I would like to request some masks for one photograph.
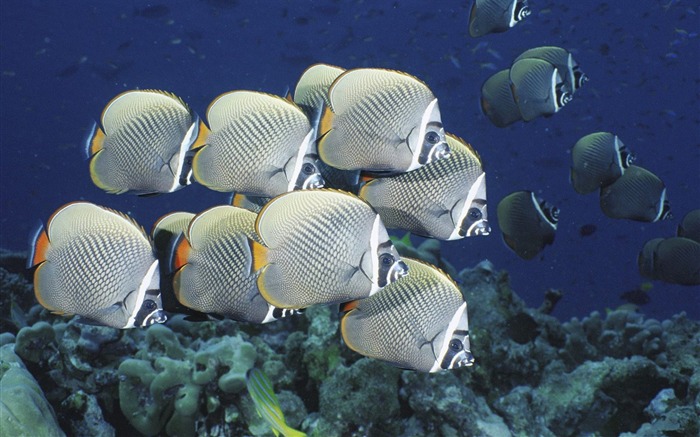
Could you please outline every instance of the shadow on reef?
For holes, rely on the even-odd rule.
[[[399,436],[516,435],[571,436],[594,432],[606,436],[698,435],[700,406],[700,324],[680,314],[662,322],[628,311],[613,311],[605,316],[597,313],[562,323],[542,310],[528,308],[510,288],[507,273],[496,271],[488,261],[458,272],[440,257],[440,247],[430,240],[419,247],[400,247],[404,256],[418,256],[441,267],[458,281],[469,304],[472,351],[477,359],[474,367],[433,374],[404,371],[355,354],[342,346],[335,309],[315,306],[299,316],[260,326],[224,321],[189,322],[176,315],[166,324],[124,331],[82,324],[49,314],[35,303],[31,285],[15,267],[21,255],[0,257],[14,261],[0,266],[0,301],[3,311],[0,339],[0,382],[3,392],[0,419],[11,435],[156,435],[179,436],[272,435],[269,426],[259,417],[245,387],[245,371],[254,366],[261,368],[273,383],[289,425],[315,436]]]

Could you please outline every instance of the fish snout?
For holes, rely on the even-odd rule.
[[[473,225],[468,234],[470,236],[486,236],[490,234],[491,230],[490,226],[487,220],[481,220]]]
[[[302,189],[314,189],[323,188],[325,185],[325,180],[320,174],[316,173],[305,180],[303,184]]]
[[[451,154],[451,151],[447,143],[448,142],[441,142],[441,143],[435,146],[434,155],[434,160],[437,160],[445,158],[449,158]]]

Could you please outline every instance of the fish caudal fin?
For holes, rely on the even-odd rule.
[[[179,270],[188,263],[188,258],[192,248],[189,242],[185,237],[184,234],[180,234],[180,235],[175,241],[171,250],[170,265],[173,271],[175,272]]]
[[[253,240],[249,240],[249,243],[252,256],[252,266],[251,264],[252,271],[251,273],[257,272],[269,264],[269,249],[260,243]]]
[[[317,129],[317,138],[319,138],[331,130],[333,118],[334,114],[329,106],[324,105],[319,118]]]
[[[88,159],[94,155],[98,152],[103,149],[105,138],[105,134],[103,130],[98,126],[97,122],[93,122],[93,124],[87,134],[85,138],[85,152]]]
[[[196,150],[204,146],[208,138],[211,133],[210,129],[207,127],[203,120],[200,120],[199,123],[198,132],[197,136],[192,143],[189,150]]]
[[[27,268],[31,268],[40,264],[46,261],[46,255],[49,245],[49,241],[48,236],[44,227],[41,224],[36,230],[30,239],[30,245],[29,254],[27,260]]]

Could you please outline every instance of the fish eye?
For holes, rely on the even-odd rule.
[[[384,266],[392,266],[395,260],[394,256],[390,254],[382,254],[380,257],[380,263]]]
[[[461,351],[463,348],[463,346],[462,342],[456,339],[452,339],[450,342],[449,347],[452,351]]]
[[[555,221],[558,221],[559,217],[559,208],[554,206],[548,209],[551,218]]]
[[[477,208],[470,208],[468,211],[468,216],[472,221],[476,221],[481,219],[483,215],[481,211]]]
[[[438,143],[440,140],[440,135],[436,132],[434,131],[430,131],[425,134],[425,139],[428,143],[433,145]]]
[[[315,166],[314,168],[313,164],[307,163],[303,165],[302,170],[305,175],[311,175],[315,173],[316,171]]]
[[[142,308],[148,311],[154,311],[156,308],[157,310],[157,304],[152,300],[148,299],[143,302]]]

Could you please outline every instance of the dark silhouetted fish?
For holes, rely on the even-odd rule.
[[[520,111],[513,95],[510,80],[510,69],[505,69],[493,75],[482,85],[481,92],[481,108],[484,113],[495,126],[500,127],[506,127],[513,123],[522,119]]]
[[[474,0],[470,13],[469,22],[469,32],[472,37],[480,37],[490,33],[497,33],[504,32],[515,25],[531,13],[526,0]]]
[[[559,215],[559,209],[536,197],[534,193],[529,191],[518,191],[507,195],[497,206],[497,217],[504,241],[509,248],[520,257],[527,260],[534,258],[548,245],[553,243]]]
[[[667,239],[658,238],[648,241],[638,255],[638,267],[641,275],[652,279],[661,280],[665,282],[683,285],[700,285],[700,243],[684,237],[672,237]]]
[[[602,188],[600,192],[600,208],[607,217],[618,219],[626,219],[645,222],[654,222],[671,218],[670,205],[667,197],[665,184],[655,175],[642,167],[631,165],[626,170],[615,182]]]
[[[627,148],[617,136],[607,132],[597,132],[585,136],[578,140],[571,150],[572,163],[570,175],[572,184],[576,192],[580,194],[586,194],[598,190],[615,182],[633,162],[634,158]]]

